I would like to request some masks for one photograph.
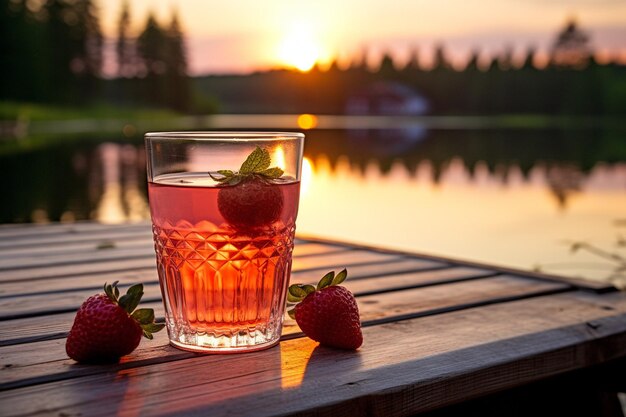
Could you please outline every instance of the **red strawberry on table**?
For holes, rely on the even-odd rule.
[[[78,311],[66,342],[66,351],[69,357],[79,362],[115,362],[122,356],[129,354],[137,347],[141,339],[142,335],[149,339],[153,338],[152,333],[160,331],[165,325],[154,323],[154,311],[150,309],[135,309],[138,305],[143,294],[143,284],[138,284],[130,287],[125,295],[119,298],[119,292],[116,281],[111,285],[105,284],[104,289],[105,293],[91,296],[82,304]]]
[[[296,284],[289,286],[288,303],[293,304],[297,303],[294,308],[289,311],[289,315],[294,318],[303,332],[310,338],[324,345],[344,349],[358,349],[362,344],[363,340],[357,303],[352,293],[340,284],[348,277],[345,269],[338,273],[330,272],[321,279],[317,286]]]
[[[284,201],[281,189],[275,185],[283,174],[283,170],[277,167],[270,168],[271,160],[269,150],[257,147],[246,159],[239,170],[235,172],[230,170],[217,170],[218,175],[208,174],[218,183],[221,188],[218,194],[218,209],[227,222],[236,229],[246,231],[252,229],[256,229],[268,226],[280,218],[283,209]]]

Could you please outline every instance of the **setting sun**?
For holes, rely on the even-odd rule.
[[[297,69],[301,71],[309,71],[321,57],[321,52],[319,42],[315,37],[311,31],[304,28],[296,28],[290,33],[286,34],[279,46],[278,55],[281,62],[286,65]]]

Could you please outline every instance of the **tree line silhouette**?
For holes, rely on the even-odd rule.
[[[99,12],[93,0],[45,0],[38,2],[23,0],[0,0],[0,52],[3,58],[0,75],[2,99],[45,102],[67,105],[81,105],[89,103],[106,103],[174,109],[184,113],[212,113],[218,102],[220,111],[228,113],[300,113],[343,114],[350,98],[377,83],[393,83],[402,85],[427,99],[431,114],[479,114],[626,115],[626,66],[614,62],[600,63],[595,59],[588,35],[579,29],[575,22],[568,23],[555,39],[547,65],[536,67],[536,51],[530,49],[523,59],[515,61],[511,49],[485,63],[479,51],[475,50],[462,70],[452,66],[443,45],[436,48],[432,65],[425,69],[416,50],[406,65],[399,66],[390,54],[385,54],[376,68],[368,67],[364,55],[347,68],[340,67],[336,61],[324,69],[317,66],[307,73],[282,69],[243,75],[213,75],[189,78],[184,35],[176,11],[167,25],[159,24],[152,14],[148,16],[140,33],[135,36],[131,33],[128,3],[124,3],[117,24],[117,37],[110,49],[114,51],[115,59],[114,79],[104,78],[104,53],[107,46],[100,27]]]
[[[309,73],[283,70],[264,72],[243,76],[209,76],[197,78],[195,84],[202,93],[216,95],[223,111],[229,113],[300,113],[341,114],[346,111],[346,101],[367,86],[382,82],[403,84],[425,97],[430,103],[430,112],[436,114],[479,114],[620,115],[626,114],[626,66],[616,62],[599,63],[590,45],[589,36],[579,29],[575,22],[569,22],[557,36],[549,53],[548,62],[542,66],[537,66],[537,51],[531,48],[522,59],[514,60],[511,48],[484,63],[479,50],[474,51],[463,69],[454,68],[444,47],[440,44],[435,50],[432,64],[428,67],[423,66],[418,51],[414,51],[409,61],[401,67],[390,54],[384,54],[376,68],[368,67],[365,54],[346,68],[341,68],[335,60],[325,70],[316,65]]]
[[[46,0],[40,4],[23,0],[0,0],[0,49],[3,59],[0,75],[3,99],[34,101],[77,105],[105,101],[173,108],[182,111],[190,110],[190,81],[187,75],[187,62],[184,43],[184,38],[176,11],[168,26],[160,25],[151,13],[147,18],[144,28],[136,38],[130,35],[130,16],[127,1],[123,6],[118,25],[118,36],[115,47],[118,82],[113,83],[103,78],[105,41],[100,26],[98,10],[93,0]]]

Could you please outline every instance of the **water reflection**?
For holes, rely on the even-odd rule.
[[[626,212],[626,144],[620,131],[507,130],[503,131],[424,130],[413,125],[409,130],[388,129],[338,130],[315,129],[307,131],[298,231],[303,233],[356,242],[527,268],[537,265],[578,265],[562,273],[600,277],[606,273],[604,266],[582,267],[598,260],[583,254],[570,255],[562,241],[567,240],[585,240],[611,249],[618,232],[624,234],[623,225],[617,231],[614,220],[623,219]],[[109,224],[149,218],[145,178],[145,155],[141,142],[115,137],[109,142],[96,135],[28,151],[0,154],[0,174],[3,179],[4,204],[0,205],[0,222],[98,220]]]
[[[421,161],[412,172],[399,160],[392,163],[385,174],[376,162],[369,162],[364,169],[344,157],[337,158],[334,166],[326,155],[312,159],[313,173],[307,194],[303,194],[298,223],[299,232],[380,246],[437,254],[525,268],[542,265],[575,263],[566,273],[602,278],[606,275],[606,267],[601,265],[595,270],[582,270],[575,268],[578,262],[598,261],[587,254],[571,255],[564,244],[566,240],[586,240],[611,247],[616,232],[612,222],[626,214],[626,163],[599,164],[586,174],[570,166],[538,164],[524,175],[519,165],[501,166],[493,171],[484,163],[479,163],[470,170],[461,158],[454,158],[441,169],[436,182],[433,162]]]
[[[90,194],[98,199],[97,205],[91,217],[103,223],[120,223],[128,221],[140,221],[149,217],[149,209],[146,197],[139,187],[139,174],[145,166],[145,153],[142,149],[129,144],[121,145],[110,143],[105,143],[97,147],[95,155],[98,160],[101,171],[93,170],[90,176]],[[145,182],[143,175],[140,181]],[[101,191],[96,194],[94,190]]]

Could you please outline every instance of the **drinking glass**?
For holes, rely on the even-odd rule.
[[[275,345],[280,338],[294,242],[295,224],[298,208],[304,135],[300,133],[266,132],[167,132],[146,134],[148,186],[157,269],[166,313],[166,324],[171,344],[182,349],[201,352],[224,353],[260,350]]]

